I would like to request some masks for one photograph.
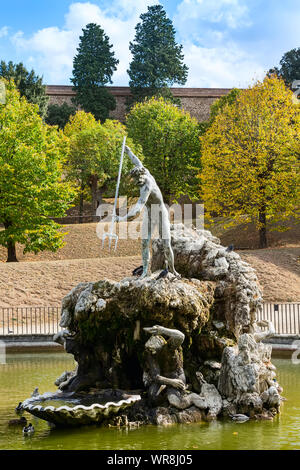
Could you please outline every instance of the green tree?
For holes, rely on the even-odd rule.
[[[258,231],[260,248],[267,247],[267,231],[270,222],[281,222],[294,215],[299,205],[299,163],[297,157],[300,151],[300,108],[292,102],[292,92],[285,86],[284,81],[273,76],[240,93],[235,103],[225,107],[216,117],[212,125],[202,137],[202,163],[203,167],[201,176],[202,192],[207,216],[211,213],[229,218],[228,226],[254,221]]]
[[[269,70],[268,75],[276,74],[276,75],[284,80],[287,86],[291,88],[294,80],[300,80],[300,46],[299,48],[295,48],[285,53],[282,57],[280,61],[280,67],[275,67]]]
[[[82,196],[80,202],[80,214],[82,216],[84,191],[86,187],[90,188],[93,212],[95,213],[99,204],[101,204],[104,193],[115,188],[118,172],[123,139],[126,132],[125,128],[120,122],[112,120],[108,120],[103,124],[95,120],[93,116],[82,111],[78,111],[71,119],[65,128],[65,133],[70,139],[70,152],[66,167],[66,173],[71,180],[76,182],[80,188]],[[142,159],[141,149],[128,139],[127,143],[135,152]],[[128,170],[130,164],[128,159],[124,159],[123,174]]]
[[[88,131],[97,126],[97,122],[95,118],[91,113],[87,113],[84,111],[77,111],[76,114],[71,116],[64,129],[64,134],[69,138],[72,143],[65,169],[67,178],[71,181],[75,183],[78,189],[79,199],[79,223],[83,223],[83,215],[85,192],[89,182],[90,176],[90,166],[88,161],[89,155],[85,155],[78,141],[78,137],[82,131]]]
[[[188,72],[188,67],[182,63],[184,58],[182,51],[182,45],[178,45],[175,40],[175,30],[170,19],[167,18],[166,13],[161,5],[149,6],[147,13],[140,15],[141,22],[137,24],[135,37],[133,42],[130,42],[130,50],[133,57],[128,72],[130,79],[129,85],[131,90],[132,98],[132,102],[141,101],[146,97],[161,96],[172,100],[173,97],[169,87],[176,83],[183,85],[186,83]]]
[[[73,106],[67,105],[69,104],[65,102],[61,105],[55,104],[50,104],[48,107],[47,115],[45,121],[45,122],[50,125],[57,125],[60,129],[64,129],[65,126],[69,120],[71,116],[75,114],[77,109]]]
[[[241,90],[237,89],[238,88],[233,88],[229,93],[219,98],[213,102],[210,108],[210,117],[208,121],[204,121],[199,123],[199,127],[202,134],[206,132],[208,128],[212,125],[215,120],[217,115],[222,112],[225,107],[231,105],[235,103],[237,98],[239,95]]]
[[[105,86],[109,83],[112,83],[112,77],[113,73],[117,68],[119,61],[115,59],[112,47],[109,43],[109,39],[99,25],[90,22],[83,31],[83,35],[80,38],[80,43],[77,49],[78,53],[74,58],[73,67],[73,77],[70,79],[74,86],[76,93],[74,100],[74,104],[93,114],[97,120],[104,122],[109,115],[109,111],[115,109],[116,105],[116,100],[109,92]]]
[[[199,126],[197,120],[173,104],[165,101],[161,98],[152,98],[134,106],[127,117],[127,126],[128,134],[136,143],[140,144],[143,150],[145,164],[158,183],[167,202],[170,202],[171,198],[177,199],[182,195],[187,195],[192,199],[197,196],[199,183],[197,175],[201,167],[200,156]]]
[[[24,244],[24,252],[37,252],[45,250],[57,251],[63,244],[63,238],[64,234],[58,231],[59,227],[50,217],[60,217],[64,215],[74,197],[74,191],[69,183],[62,182],[62,168],[61,161],[67,156],[67,142],[62,133],[44,123],[38,113],[38,106],[28,103],[26,99],[20,95],[12,81],[6,83],[6,104],[0,106],[0,223],[4,225],[4,230],[0,230],[0,244],[6,247],[8,252],[7,262],[17,261],[16,252],[16,243]]]
[[[66,136],[70,138],[71,137],[79,133],[80,131],[88,129],[92,127],[96,126],[97,122],[95,118],[92,114],[93,113],[87,113],[84,111],[80,110],[75,113],[75,114],[71,116],[68,122],[65,127],[64,132]]]
[[[1,61],[0,66],[0,77],[1,77],[7,80],[13,80],[21,95],[25,97],[29,102],[33,104],[37,104],[39,108],[39,113],[42,118],[46,116],[48,104],[48,97],[46,94],[46,86],[42,82],[42,77],[37,76],[34,71],[28,72],[22,63],[17,64],[13,64],[11,61],[6,64],[4,61]]]

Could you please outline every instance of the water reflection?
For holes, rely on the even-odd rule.
[[[20,429],[7,428],[7,421],[15,417],[14,410],[17,403],[30,395],[34,388],[38,386],[41,393],[48,391],[55,391],[54,381],[64,370],[73,368],[74,364],[70,355],[57,353],[14,355],[8,356],[8,363],[0,366],[0,449],[7,449],[141,449],[185,449],[189,450],[198,449],[300,449],[300,397],[298,392],[300,385],[300,366],[292,364],[290,360],[273,360],[278,369],[278,379],[284,388],[284,394],[288,399],[283,406],[281,415],[272,421],[237,423],[222,421],[185,425],[176,425],[168,427],[149,426],[131,430],[121,429],[110,429],[93,426],[64,430],[50,428],[46,422],[27,415],[34,425],[36,430],[32,438],[24,438]]]

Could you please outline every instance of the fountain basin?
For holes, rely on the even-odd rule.
[[[27,399],[22,404],[22,409],[37,417],[59,426],[76,426],[100,423],[128,407],[141,400],[141,396],[137,394],[133,395],[120,390],[107,389],[99,391],[95,394],[81,394],[60,392],[56,393],[48,393]]]

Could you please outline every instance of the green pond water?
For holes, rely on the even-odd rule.
[[[165,427],[147,426],[131,430],[106,428],[94,426],[89,426],[73,429],[51,429],[46,422],[25,413],[26,418],[35,426],[35,433],[30,437],[24,437],[21,428],[13,428],[8,426],[8,421],[16,417],[14,409],[17,404],[30,396],[37,385],[41,394],[47,391],[55,391],[54,381],[64,370],[72,369],[74,364],[72,359],[68,354],[55,353],[36,354],[21,354],[7,355],[7,364],[0,364],[0,449],[42,450],[47,449],[74,449],[139,450],[143,449],[150,450],[239,449],[300,449],[300,365],[293,365],[291,361],[285,359],[273,361],[277,368],[279,381],[284,388],[284,395],[288,400],[283,404],[280,416],[271,421],[253,421],[242,423],[237,423],[226,421],[185,425],[176,425]]]

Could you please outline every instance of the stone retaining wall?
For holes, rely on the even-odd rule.
[[[10,353],[17,352],[24,352],[49,351],[63,351],[63,347],[58,344],[53,342],[53,335],[0,335],[0,342],[4,342],[6,350]]]
[[[200,121],[206,121],[209,117],[210,107],[213,102],[220,97],[229,93],[231,89],[223,88],[170,88],[174,96],[180,98],[183,108]],[[109,90],[116,99],[117,103],[116,109],[111,113],[110,117],[122,121],[124,121],[126,113],[126,100],[130,93],[129,87],[112,87],[108,87]],[[60,105],[65,102],[72,105],[72,98],[75,94],[71,86],[63,86],[49,85],[47,88],[47,95],[49,96],[51,104],[58,104]]]

